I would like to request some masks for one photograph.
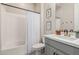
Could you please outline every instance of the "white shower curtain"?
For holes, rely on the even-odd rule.
[[[19,47],[23,45],[25,45],[25,43],[26,35],[25,37],[26,32],[25,34],[26,30],[26,21],[25,23],[26,19],[26,15],[22,14],[14,13],[10,11],[6,11],[8,10],[5,8],[6,7],[2,5],[1,8],[1,50],[5,50]],[[17,10],[17,9],[16,8],[16,10]]]
[[[28,19],[27,23],[28,27],[27,25],[28,29],[27,27],[28,31],[27,30],[28,34],[26,35],[28,35],[28,39],[27,43],[28,47],[27,52],[30,53],[33,51],[33,47],[32,49],[33,44],[38,43],[39,43],[40,37],[40,14],[39,14],[32,12],[27,12],[27,21]]]

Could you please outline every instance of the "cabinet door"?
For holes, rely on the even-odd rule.
[[[55,55],[66,55],[66,54],[60,51],[61,50],[56,50],[55,53]]]
[[[46,43],[45,52],[47,55],[53,55],[54,52],[54,48],[47,44]]]

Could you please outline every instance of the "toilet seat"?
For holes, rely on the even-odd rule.
[[[38,44],[34,44],[32,47],[35,49],[39,49],[45,47],[45,44],[41,43],[36,43]]]

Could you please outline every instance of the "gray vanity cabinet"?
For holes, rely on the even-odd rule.
[[[48,55],[64,55],[66,54],[61,51],[55,48],[53,44],[51,45],[52,44],[48,41],[52,41],[50,39],[46,39],[45,42],[45,54]]]
[[[45,51],[46,55],[79,55],[79,48],[66,44],[65,44],[61,42],[59,42],[49,38],[45,38],[45,45],[46,43],[45,47]]]
[[[49,38],[45,38],[45,51],[46,55],[79,55],[79,48],[78,48],[74,46],[73,46],[60,42],[54,40]]]

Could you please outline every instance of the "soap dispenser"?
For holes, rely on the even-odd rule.
[[[69,32],[69,36],[72,36],[73,34],[73,30],[72,28]]]
[[[66,28],[64,31],[64,36],[67,36],[68,34],[68,30]]]

